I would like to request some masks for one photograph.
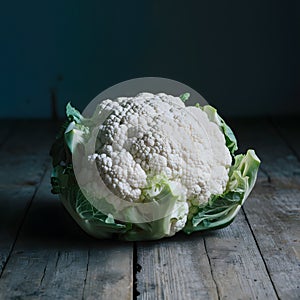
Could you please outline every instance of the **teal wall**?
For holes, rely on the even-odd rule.
[[[1,4],[0,15],[1,46],[0,51],[0,84],[1,100],[0,117],[47,118],[51,116],[51,89],[56,94],[59,115],[63,116],[65,103],[69,101],[81,109],[95,96],[104,89],[118,82],[135,77],[148,76],[159,76],[174,79],[189,85],[198,91],[212,104],[216,106],[227,116],[295,114],[300,112],[300,1],[258,0],[169,1],[75,1],[33,1],[13,1]]]

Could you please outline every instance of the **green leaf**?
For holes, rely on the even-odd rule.
[[[70,102],[69,102],[66,107],[66,114],[71,123],[71,121],[74,121],[76,123],[81,123],[81,122],[83,119],[83,117],[80,112],[73,107],[72,106]]]
[[[206,106],[200,107],[207,115],[210,121],[216,123],[224,134],[227,148],[228,148],[232,155],[238,149],[237,142],[237,141],[233,132],[231,129],[225,122],[218,114],[216,109],[213,107],[209,105],[204,105]]]
[[[57,165],[57,166],[53,168],[51,176],[52,191],[55,195],[56,194],[64,193],[65,190],[75,188],[77,187],[77,184],[75,176],[71,165],[67,165],[63,166],[61,165]]]
[[[66,129],[64,135],[65,142],[69,149],[71,153],[75,153],[74,152],[75,149],[78,144],[83,144],[88,136],[89,132],[89,128],[86,126],[82,124],[78,124],[73,121],[72,121]]]
[[[86,131],[86,127],[79,124],[84,120],[84,119],[80,113],[74,107],[73,108],[69,102],[66,107],[66,113],[68,120],[64,122],[51,148],[49,153],[52,157],[52,163],[53,167],[57,166],[62,162],[67,162],[71,161],[70,154],[66,146],[68,146],[70,151],[73,152],[75,146],[80,142],[82,142],[83,135]]]
[[[127,232],[122,238],[128,241],[149,240],[153,240],[172,235],[172,226],[176,221],[185,217],[188,211],[188,206],[182,195],[183,192],[177,183],[169,181],[165,176],[157,175],[153,177],[149,177],[147,185],[142,192],[144,197],[145,202],[157,203],[157,210],[162,208],[158,205],[163,203],[163,208],[166,213],[166,216],[160,219],[145,223],[137,223],[133,224],[132,229]],[[134,214],[138,213],[133,206],[127,209],[128,220],[130,223],[130,219],[135,219]]]
[[[126,225],[122,224],[115,223],[115,221],[112,215],[106,215],[97,210],[85,197],[79,188],[77,193],[76,200],[76,211],[81,218],[95,224],[100,225],[103,227],[107,227],[116,229],[119,233],[119,229],[126,229]]]

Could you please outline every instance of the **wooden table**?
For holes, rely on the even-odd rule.
[[[300,299],[300,236],[299,232],[300,174],[300,118],[286,119],[260,119],[231,120],[229,124],[234,128],[242,151],[252,146],[263,161],[256,186],[234,223],[228,227],[218,231],[189,235],[179,234],[175,237],[158,241],[133,243],[92,239],[85,235],[66,212],[56,196],[50,193],[50,159],[48,154],[57,126],[48,121],[0,121],[0,169],[0,299],[133,299],[289,299]]]

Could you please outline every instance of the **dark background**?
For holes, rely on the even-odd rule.
[[[52,114],[51,101],[57,102],[58,117],[64,117],[64,105],[70,101],[81,110],[102,90],[116,83],[132,78],[146,76],[159,76],[178,80],[190,86],[202,94],[209,103],[217,107],[223,116],[276,115],[300,114],[300,1],[258,0],[176,1],[78,1],[72,0],[30,1],[12,1],[1,4],[0,13],[1,46],[0,51],[0,75],[1,101],[0,118],[50,118]]]

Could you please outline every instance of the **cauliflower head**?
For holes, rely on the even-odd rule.
[[[147,178],[157,175],[164,175],[168,180],[180,183],[185,192],[184,199],[198,205],[208,202],[211,194],[221,194],[225,189],[228,179],[228,173],[232,159],[223,134],[215,123],[209,120],[205,112],[195,107],[187,107],[179,97],[163,94],[154,95],[149,93],[142,93],[134,97],[125,97],[119,98],[115,101],[109,100],[104,101],[100,104],[99,113],[109,113],[108,118],[100,125],[95,159],[100,173],[108,187],[125,200],[136,202],[143,201],[142,192],[147,184]]]
[[[173,235],[181,229],[188,233],[199,230],[204,230],[227,225],[232,221],[255,182],[259,161],[253,150],[249,150],[246,155],[234,156],[234,152],[237,148],[236,140],[232,132],[212,106],[185,106],[186,94],[178,97],[165,94],[140,93],[134,97],[120,97],[114,100],[107,99],[98,105],[93,116],[89,119],[83,118],[80,113],[69,105],[66,110],[69,119],[59,140],[68,146],[67,153],[62,157],[53,161],[54,171],[52,182],[55,192],[59,193],[67,209],[83,229],[98,238],[116,236],[129,240],[154,239]],[[138,212],[130,212],[127,220],[116,220],[113,214],[104,214],[97,209],[97,205],[85,197],[77,184],[70,159],[75,148],[80,144],[85,143],[95,128],[97,133],[94,152],[81,159],[95,165],[106,187],[115,195],[125,201],[135,204],[164,201],[169,203],[169,210],[163,218],[137,224],[131,222],[130,215]],[[73,189],[76,189],[75,202],[70,200],[66,190],[71,189],[71,183],[63,184],[67,166],[69,166],[68,180],[72,179]],[[54,158],[59,147],[57,140],[51,151]],[[96,219],[98,228],[92,225]],[[233,195],[234,191],[236,201],[232,201]]]

